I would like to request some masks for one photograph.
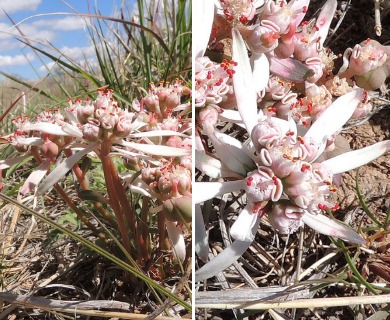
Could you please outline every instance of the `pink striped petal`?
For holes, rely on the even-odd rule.
[[[276,75],[284,79],[289,80],[295,82],[302,83],[309,78],[314,75],[313,71],[302,63],[292,58],[281,59],[274,56],[269,56],[270,68],[271,72]]]
[[[315,37],[319,37],[320,38],[319,42],[321,46],[322,47],[325,40],[327,36],[330,25],[337,7],[337,0],[328,0],[323,7],[316,21],[316,26],[318,27],[318,31],[315,33]]]

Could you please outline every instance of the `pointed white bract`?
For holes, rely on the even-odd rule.
[[[195,281],[203,281],[216,275],[224,270],[230,266],[241,257],[244,253],[250,246],[252,243],[252,241],[244,241],[236,240],[222,252],[215,257],[201,268],[195,272]]]
[[[244,188],[244,180],[238,180],[237,181],[219,182],[195,182],[194,186],[193,199],[194,203],[200,203],[205,201],[231,192],[238,191]]]
[[[253,54],[250,59],[253,71],[252,73],[253,77],[254,91],[260,96],[264,91],[267,85],[269,78],[269,73],[264,71],[269,70],[270,64],[269,66],[269,61],[265,54],[261,53],[262,54]]]
[[[195,150],[195,167],[202,172],[212,178],[217,179],[227,177],[239,179],[243,177],[236,173],[231,170],[219,160],[215,158],[209,156],[202,151]]]
[[[232,32],[233,38],[233,60],[237,63],[237,67],[235,70],[235,74],[233,78],[233,82],[237,104],[237,108],[245,125],[248,132],[251,132],[257,121],[257,103],[256,92],[253,85],[253,77],[251,76],[252,72],[246,47],[241,35],[237,29],[233,28]],[[263,72],[267,73],[267,68]]]
[[[194,227],[195,231],[195,252],[202,261],[206,262],[208,259],[209,246],[208,245],[208,236],[206,230],[204,221],[201,208],[199,204],[195,204],[195,223]]]
[[[46,192],[53,187],[53,185],[60,181],[73,166],[75,163],[90,152],[94,150],[98,144],[97,142],[90,145],[82,150],[75,153],[71,156],[67,158],[60,164],[42,181],[37,190],[36,194],[37,196],[42,195]]]
[[[169,238],[172,244],[174,254],[176,255],[177,259],[183,262],[185,259],[186,254],[186,250],[184,238],[181,228],[181,226],[176,222],[174,222],[166,220],[166,226]]]
[[[199,0],[193,7],[193,22],[194,20],[193,29],[193,42],[195,46],[194,50],[195,58],[203,56],[206,50],[208,44],[213,22],[214,16],[214,1],[206,0]]]
[[[29,176],[25,181],[22,187],[19,191],[20,194],[25,195],[34,189],[44,177],[49,169],[50,167],[50,161],[51,160],[47,159],[38,166]]]
[[[215,131],[214,133],[209,135],[209,137],[214,147],[219,159],[230,169],[235,172],[243,176],[245,176],[247,172],[252,170],[256,167],[254,163],[249,155],[249,151],[241,142],[234,138],[226,134]]]
[[[341,173],[357,168],[370,162],[374,160],[384,154],[390,151],[390,140],[386,140],[364,148],[344,153],[340,155],[324,161],[322,164],[327,168],[334,174]]]
[[[151,145],[137,143],[123,140],[119,143],[123,146],[143,152],[148,154],[160,156],[172,156],[170,157],[186,156],[191,155],[191,150],[182,148],[177,148],[168,146],[149,144]]]
[[[49,134],[61,136],[69,136],[73,135],[67,129],[63,130],[62,126],[53,123],[47,122],[36,122],[38,123],[34,123],[24,126],[23,129],[25,131],[38,131],[43,132]]]
[[[349,227],[346,226],[335,220],[333,220],[323,215],[319,214],[317,215],[306,212],[302,217],[302,221],[310,227],[319,232],[326,235],[339,238],[344,240],[350,242],[357,244],[364,244],[365,240],[358,234]]]
[[[252,205],[247,205],[240,213],[235,221],[232,225],[230,230],[230,234],[234,239],[246,242],[254,240],[256,232],[255,225],[259,226],[260,219],[257,213],[252,213]]]
[[[319,38],[319,42],[321,46],[322,46],[327,36],[332,19],[337,8],[337,0],[328,0],[323,7],[316,21],[316,26],[318,29],[317,33],[314,35]]]
[[[24,155],[22,156],[21,156],[13,158],[9,158],[1,160],[0,161],[0,170],[6,169],[12,166],[21,162],[27,158],[32,157],[29,155]]]
[[[342,127],[350,118],[354,112],[360,102],[363,98],[363,89],[358,88],[338,98],[333,102],[331,106],[326,109],[321,115],[311,126],[305,134],[304,138],[314,142],[314,143],[318,144],[323,142],[325,138],[329,138],[335,133],[342,128]]]

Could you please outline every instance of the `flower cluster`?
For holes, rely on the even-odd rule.
[[[101,139],[116,139],[126,137],[132,132],[145,125],[136,113],[132,113],[118,107],[118,103],[113,97],[113,90],[109,90],[99,89],[97,99],[93,102],[88,98],[83,105],[80,99],[74,100],[76,101],[69,100],[69,106],[67,111],[77,117],[78,123],[84,139],[90,142],[94,142]]]
[[[242,19],[238,6],[232,19],[230,14],[217,11],[211,23],[208,16],[194,17],[199,23],[199,33],[210,35],[210,50],[215,50],[215,30],[226,30],[224,44],[229,43],[234,63],[229,77],[214,76],[220,65],[205,55],[205,41],[199,41],[197,61],[195,103],[198,108],[197,113],[196,167],[212,179],[228,178],[223,182],[217,180],[195,183],[196,204],[231,191],[244,190],[247,204],[231,226],[230,235],[237,240],[229,247],[197,272],[198,280],[205,279],[224,269],[242,254],[254,239],[261,217],[267,215],[270,223],[278,232],[290,234],[304,223],[322,233],[358,244],[364,243],[364,239],[356,232],[328,215],[339,208],[335,196],[341,173],[359,167],[390,150],[390,141],[383,141],[366,148],[349,152],[327,159],[324,152],[332,150],[338,142],[337,136],[346,122],[352,117],[365,117],[372,109],[369,90],[377,89],[379,77],[387,67],[387,48],[372,40],[367,40],[352,49],[346,49],[341,68],[337,73],[334,61],[337,57],[330,48],[323,47],[329,27],[337,6],[337,0],[328,0],[315,20],[303,22],[310,0],[266,0],[252,3],[260,9],[249,21]],[[236,139],[220,130],[227,121],[247,129],[249,139]],[[207,260],[207,237],[205,232],[196,242],[197,253],[201,259]],[[208,74],[210,81],[220,78],[219,84],[226,85],[222,92],[204,84]],[[222,41],[223,33],[218,32],[218,41]],[[197,214],[198,227],[203,216]],[[210,65],[214,72],[206,73]],[[226,5],[227,1],[221,1],[222,7]],[[227,27],[222,27],[224,19]]]
[[[112,225],[118,224],[126,249],[130,252],[130,242],[126,224],[136,238],[137,219],[132,212],[126,192],[137,193],[156,202],[158,207],[153,211],[158,213],[167,229],[177,258],[181,260],[185,258],[186,247],[183,236],[182,225],[191,222],[192,187],[191,182],[191,126],[189,97],[192,91],[178,80],[171,84],[151,85],[148,94],[141,99],[132,101],[132,112],[119,106],[113,91],[108,89],[99,89],[95,100],[85,99],[68,100],[69,106],[63,110],[57,109],[45,110],[32,119],[21,117],[12,120],[17,130],[7,138],[18,152],[24,152],[22,156],[0,161],[0,170],[7,168],[16,162],[32,155],[38,164],[36,170],[31,173],[19,191],[22,196],[34,191],[34,196],[43,195],[54,187],[60,194],[64,195],[70,207],[75,208],[77,214],[82,216],[58,183],[63,179],[69,170],[73,170],[82,189],[89,189],[85,174],[78,165],[78,161],[85,156],[96,158],[101,163],[107,187],[106,191],[113,211],[104,215]],[[128,171],[118,174],[113,156],[121,158]],[[144,240],[138,243],[138,250],[147,251]],[[84,216],[83,220],[95,232],[93,227]],[[117,221],[111,221],[113,213]],[[141,221],[140,224],[147,225],[147,221]],[[161,236],[166,237],[164,228]],[[98,210],[106,210],[99,206]]]

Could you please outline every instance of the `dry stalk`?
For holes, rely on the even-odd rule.
[[[380,0],[374,0],[375,12],[375,25],[374,29],[378,37],[381,36],[382,32],[382,28],[380,14]]]
[[[268,301],[249,303],[215,303],[197,303],[196,308],[219,309],[239,309],[256,310],[279,309],[289,309],[294,308],[298,309],[305,308],[325,308],[356,305],[361,304],[365,305],[372,304],[383,304],[390,303],[390,294],[383,295],[363,296],[347,297],[325,298],[300,299],[289,301],[282,301],[276,302]]]
[[[107,311],[103,311],[100,309],[115,309],[128,310],[130,305],[128,303],[116,301],[108,300],[75,301],[70,301],[47,299],[40,297],[31,297],[3,292],[0,292],[0,301],[2,300],[15,305],[15,304],[26,308],[37,308],[48,311],[56,311],[64,313],[68,313],[74,315],[85,315],[97,317],[108,318],[133,319],[145,319],[148,315],[136,314],[127,312]],[[158,320],[171,320],[171,317],[154,317]]]

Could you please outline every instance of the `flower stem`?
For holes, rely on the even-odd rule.
[[[84,190],[88,190],[90,189],[88,181],[85,179],[85,175],[82,171],[78,164],[77,163],[73,165],[72,169],[79,183],[80,187]],[[100,202],[94,201],[91,203],[93,204],[95,208],[100,214],[112,227],[116,228],[118,227],[116,222],[112,217],[104,208]],[[72,154],[70,149],[67,149],[63,151],[67,157],[71,156]]]
[[[60,185],[56,184],[55,183],[54,188],[61,197],[66,203],[77,215],[80,220],[93,232],[95,236],[99,237],[105,244],[109,244],[108,240],[105,235],[101,232],[94,226],[77,206],[74,202]],[[42,163],[42,159],[36,148],[32,148],[31,151],[32,154],[35,159],[39,164]]]
[[[148,248],[149,244],[148,215],[149,209],[148,211],[149,206],[150,198],[146,196],[144,196],[142,200],[141,220],[140,223],[140,239],[139,243],[141,248],[141,252],[146,256],[142,257],[149,260],[150,256]]]
[[[117,186],[115,185],[112,174],[112,168],[114,165],[109,155],[110,150],[112,145],[112,141],[107,140],[102,143],[101,154],[100,155],[104,174],[107,190],[110,201],[111,206],[115,214],[117,221],[119,230],[121,234],[124,248],[130,253],[131,251],[131,246],[129,237],[120,202],[119,202]],[[122,186],[118,187],[122,189]]]

